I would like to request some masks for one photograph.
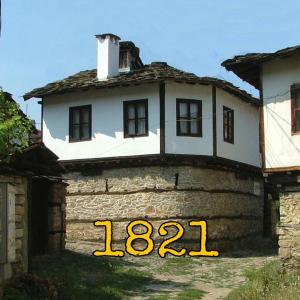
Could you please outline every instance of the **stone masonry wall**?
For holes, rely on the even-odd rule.
[[[59,253],[61,251],[65,248],[65,236],[66,226],[65,217],[66,219],[65,212],[65,205],[66,185],[60,182],[56,183],[52,182],[49,190],[48,197],[48,239],[47,252],[51,254]]]
[[[0,182],[7,184],[7,245],[6,262],[3,266],[3,276],[5,280],[13,276],[27,271],[28,267],[27,228],[28,228],[27,207],[27,180],[25,177],[17,176],[6,176],[0,175]]]
[[[145,219],[152,223],[154,228],[153,238],[157,243],[162,239],[156,232],[161,223],[171,220],[177,221],[185,225],[185,233],[182,241],[186,244],[199,243],[200,236],[198,228],[189,228],[187,224],[191,220],[208,220],[208,248],[215,247],[226,250],[239,245],[241,241],[261,235],[262,231],[263,205],[263,185],[261,179],[248,178],[243,179],[233,172],[186,166],[171,167],[167,166],[160,167],[155,166],[151,167],[119,168],[103,170],[101,175],[84,176],[79,173],[69,173],[68,177],[66,217],[67,226],[66,231],[66,248],[84,252],[91,252],[97,249],[103,249],[104,229],[93,227],[93,220],[113,220],[113,241],[121,249],[127,236],[126,227],[130,221],[138,219]]]
[[[279,240],[279,255],[283,260],[284,264],[289,265],[300,265],[300,191],[296,192],[286,192],[280,194],[280,217]]]

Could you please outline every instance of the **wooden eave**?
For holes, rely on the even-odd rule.
[[[150,65],[146,65],[142,68],[125,73],[121,73],[117,76],[111,78],[105,81],[98,81],[96,77],[96,70],[83,71],[76,74],[65,79],[51,83],[41,88],[35,89],[23,96],[25,100],[27,100],[33,97],[41,98],[45,96],[54,95],[78,91],[84,91],[94,89],[122,87],[144,84],[148,84],[166,81],[170,81],[178,83],[210,85],[215,86],[232,94],[244,101],[252,104],[258,107],[259,100],[253,97],[245,91],[240,89],[227,81],[212,77],[199,77],[192,73],[188,73],[169,66],[165,63],[153,63]]]
[[[155,155],[143,155],[133,156],[113,157],[98,159],[87,159],[65,160],[60,160],[61,163],[67,171],[78,171],[87,173],[91,170],[97,170],[115,168],[149,166],[176,166],[180,165],[185,166],[190,166],[222,170],[228,170],[238,172],[244,174],[258,177],[262,176],[261,168],[227,159],[219,157],[200,155],[165,154],[157,154]]]
[[[41,142],[39,142],[30,146],[21,153],[19,153],[12,157],[10,164],[3,165],[3,170],[8,168],[12,170],[26,174],[59,176],[66,171],[65,169],[59,161],[57,156]]]
[[[255,88],[260,89],[260,71],[261,65],[265,62],[270,61],[274,59],[283,59],[289,57],[293,55],[300,54],[300,45],[297,46],[285,48],[272,53],[251,53],[243,55],[236,56],[231,59],[225,60],[221,65],[229,71],[233,72],[243,80],[254,86]]]

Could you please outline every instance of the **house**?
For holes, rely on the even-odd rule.
[[[42,142],[59,157],[60,162],[67,170],[67,225],[66,242],[69,249],[90,252],[100,245],[99,241],[104,237],[103,232],[93,226],[93,220],[108,219],[114,221],[114,242],[120,246],[125,242],[127,224],[134,219],[148,219],[153,225],[156,231],[162,222],[172,219],[186,225],[189,220],[198,219],[208,220],[208,226],[210,246],[216,245],[221,249],[226,249],[261,236],[263,228],[263,182],[260,167],[258,100],[225,80],[209,77],[201,77],[177,69],[164,62],[143,63],[139,55],[139,50],[133,42],[122,41],[114,34],[96,35],[98,64],[97,69],[84,71],[34,90],[24,95],[24,99],[40,98],[42,107]],[[197,230],[186,230],[184,240],[187,245],[199,241]],[[159,239],[156,232],[154,239]]]
[[[12,156],[10,162],[0,162],[0,298],[1,296],[1,286],[3,281],[20,274],[26,272],[30,269],[30,261],[34,255],[48,253],[57,253],[64,248],[65,216],[64,208],[65,198],[65,183],[62,182],[61,174],[65,170],[57,161],[58,157],[41,143],[34,143],[20,153],[16,154]],[[10,101],[14,101],[9,93],[5,93],[5,97]],[[27,117],[20,111],[20,114],[25,118]]]
[[[280,227],[279,238],[280,254],[286,263],[299,263],[300,259],[300,246],[299,242],[300,238],[300,186],[299,182],[300,166],[300,109],[300,46],[296,46],[280,50],[273,53],[253,53],[235,57],[224,62],[223,63],[227,70],[233,71],[238,76],[252,85],[260,91],[261,108],[260,118],[261,122],[261,132],[260,139],[263,161],[263,171],[265,174],[266,182],[275,186],[280,193]]]

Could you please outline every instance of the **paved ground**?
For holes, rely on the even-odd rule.
[[[266,254],[250,252],[241,252],[237,253],[233,253],[229,256],[216,258],[195,258],[185,257],[179,258],[169,257],[164,259],[160,258],[156,255],[152,255],[148,257],[138,258],[125,258],[130,261],[130,268],[135,268],[146,273],[150,273],[155,279],[155,283],[150,283],[141,293],[137,292],[131,296],[131,300],[142,300],[193,299],[213,300],[214,299],[224,299],[232,289],[239,287],[245,280],[244,274],[245,270],[262,267],[266,263],[277,259],[276,254]]]

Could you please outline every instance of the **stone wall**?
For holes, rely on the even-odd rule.
[[[61,251],[65,248],[65,240],[66,224],[65,220],[66,218],[65,205],[66,197],[65,199],[66,191],[66,185],[59,182],[55,183],[53,182],[50,186],[48,197],[48,239],[47,252],[52,254],[57,253]]]
[[[16,176],[0,175],[0,188],[3,189],[3,194],[0,189],[0,231],[1,235],[0,244],[1,257],[0,264],[0,290],[1,288],[1,282],[12,277],[28,271],[28,233],[29,229],[28,212],[28,199],[27,194],[28,186],[30,186],[31,196],[33,198],[32,185],[27,178],[22,176]],[[46,198],[36,199],[39,201],[47,201],[48,225],[47,248],[47,252],[51,254],[56,253],[64,249],[65,215],[65,185],[60,182],[56,183],[48,181],[49,187]],[[2,218],[6,213],[4,221]]]
[[[300,265],[300,194],[299,190],[294,192],[285,192],[280,194],[280,216],[279,239],[279,254],[283,261],[285,265]]]
[[[27,271],[28,267],[28,249],[27,244],[28,240],[27,231],[28,227],[27,202],[27,180],[25,177],[17,176],[6,176],[0,175],[0,182],[6,186],[7,195],[6,209],[7,213],[6,217],[6,221],[3,227],[6,227],[3,232],[6,236],[6,246],[3,255],[5,258],[2,264],[2,279],[7,279],[13,276]],[[4,199],[0,200],[4,202]]]
[[[187,224],[191,220],[208,220],[208,248],[216,247],[220,250],[228,250],[235,246],[240,246],[241,242],[250,240],[262,234],[263,218],[263,186],[261,178],[243,177],[236,173],[229,171],[186,166],[171,166],[153,167],[120,168],[101,170],[99,175],[85,176],[78,172],[68,173],[68,177],[66,218],[67,222],[66,235],[66,247],[73,250],[87,252],[103,248],[104,229],[93,227],[93,220],[113,220],[113,240],[118,248],[122,248],[127,235],[126,227],[130,221],[137,219],[146,219],[152,223],[154,228],[153,237],[157,243],[162,239],[156,232],[161,223],[171,220],[175,220],[185,225],[185,232],[182,242],[192,245],[199,242],[200,237],[199,228],[189,228]]]

